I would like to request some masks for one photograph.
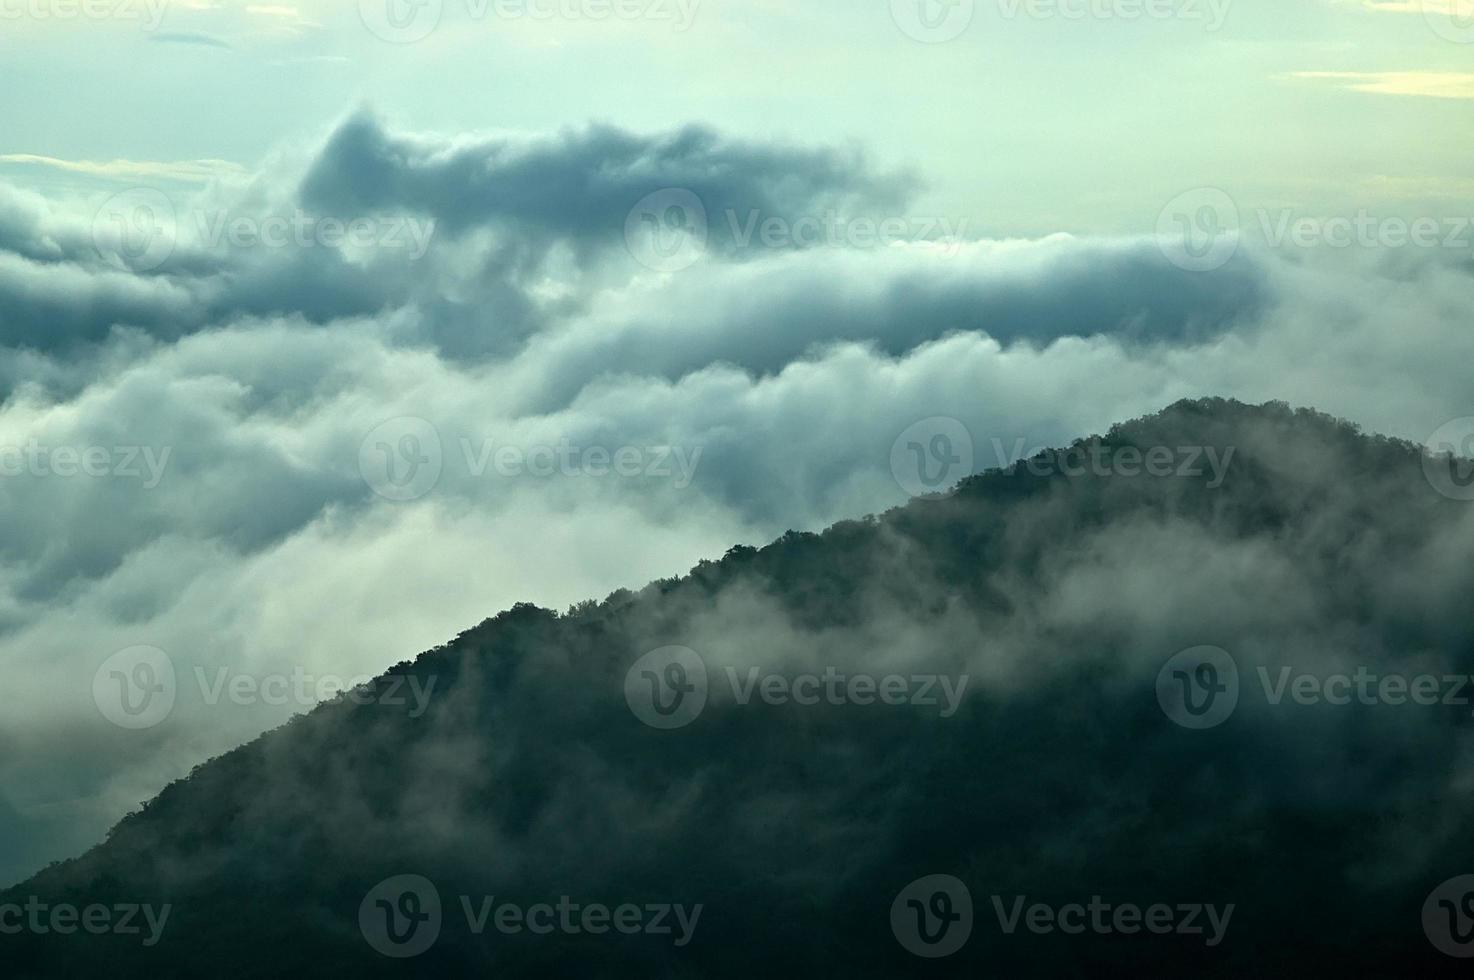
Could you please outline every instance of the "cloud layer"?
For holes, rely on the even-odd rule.
[[[1181,269],[1153,238],[986,241],[910,211],[911,177],[877,171],[861,152],[742,142],[700,127],[646,136],[598,126],[545,135],[408,135],[362,113],[344,120],[304,161],[281,152],[248,178],[225,175],[204,187],[108,185],[84,200],[0,187],[0,520],[0,657],[14,688],[1,722],[0,818],[20,826],[0,864],[9,878],[78,849],[170,779],[305,706],[205,704],[193,672],[371,674],[520,599],[557,607],[686,570],[699,558],[904,502],[891,451],[907,427],[940,415],[964,426],[979,470],[1201,393],[1289,399],[1416,440],[1466,414],[1474,262],[1458,249],[1274,250],[1247,244],[1211,273]],[[112,653],[138,643],[167,650],[183,678],[174,714],[153,729],[121,732],[97,711],[93,675]],[[393,483],[412,455],[436,471],[429,484]],[[704,246],[683,253],[688,235],[704,212]],[[417,256],[410,228],[431,229]]]

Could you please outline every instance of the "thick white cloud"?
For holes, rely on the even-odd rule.
[[[697,187],[718,224],[724,208],[756,208],[791,222],[837,199],[870,215],[905,214],[894,183],[848,155],[732,143],[700,130],[647,139],[601,129],[526,143],[393,136],[362,116],[344,124],[308,170],[205,191],[183,213],[389,215],[433,216],[441,225],[423,258],[329,246],[213,249],[183,234],[168,264],[128,273],[92,248],[87,203],[0,192],[0,449],[104,449],[109,474],[134,447],[139,475],[64,475],[55,456],[0,479],[0,656],[12,692],[0,721],[0,795],[18,813],[0,867],[11,878],[93,841],[107,824],[192,765],[277,723],[302,705],[204,705],[193,672],[372,674],[521,599],[559,606],[686,570],[697,558],[900,503],[907,495],[890,468],[892,442],[911,424],[934,415],[958,419],[971,434],[978,469],[1154,411],[1181,397],[1211,394],[1306,404],[1417,440],[1451,417],[1473,414],[1467,383],[1474,273],[1467,256],[1440,250],[1343,255],[1246,249],[1219,271],[1191,274],[1171,265],[1151,240],[972,241],[875,247],[738,248],[726,237],[687,269],[660,274],[636,263],[625,249],[625,215],[646,192],[676,183]],[[110,653],[138,643],[166,649],[180,673],[179,704],[164,724],[136,733],[111,727],[92,702],[93,673]],[[376,445],[429,431],[438,443],[439,479],[409,502],[375,493]],[[622,447],[638,455],[639,475],[600,475]],[[529,452],[517,473],[498,472],[498,448]]]

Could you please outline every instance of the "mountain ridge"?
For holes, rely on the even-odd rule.
[[[1303,883],[1276,895],[1254,859],[1293,854],[1358,897],[1405,903],[1438,882],[1396,866],[1418,850],[1356,828],[1357,819],[1427,829],[1474,810],[1451,772],[1396,773],[1408,754],[1459,746],[1468,724],[1424,717],[1398,727],[1373,713],[1370,733],[1320,711],[1296,713],[1248,704],[1230,724],[1202,733],[1172,725],[1151,695],[1150,677],[1172,652],[1210,643],[1248,662],[1272,663],[1265,637],[1330,633],[1353,656],[1372,662],[1469,661],[1470,627],[1449,615],[1466,574],[1425,595],[1386,569],[1438,565],[1446,551],[1430,530],[1467,542],[1470,522],[1462,503],[1437,497],[1423,479],[1421,447],[1306,409],[1199,398],[963,481],[952,492],[698,563],[689,573],[558,612],[519,603],[375,678],[374,693],[414,675],[438,692],[423,723],[382,701],[334,700],[198,767],[116,825],[100,845],[0,893],[0,903],[24,896],[153,895],[172,902],[187,944],[129,947],[118,937],[70,937],[66,953],[130,976],[160,967],[201,969],[226,951],[271,950],[265,962],[235,961],[224,975],[265,976],[282,967],[336,975],[398,975],[406,964],[370,951],[353,915],[374,881],[413,871],[464,895],[661,898],[705,896],[706,912],[689,947],[675,948],[648,935],[613,946],[566,932],[541,943],[450,932],[412,965],[525,971],[598,966],[605,975],[705,975],[841,964],[856,975],[955,970],[975,963],[1124,972],[1137,958],[1229,976],[1250,964],[1370,970],[1412,960],[1436,970],[1413,908],[1373,920],[1352,901],[1321,897],[1324,910],[1308,914]],[[1224,943],[1211,948],[1177,935],[1145,954],[1121,935],[1084,937],[1077,945],[992,932],[993,903],[975,893],[973,942],[949,960],[912,959],[885,930],[886,908],[906,881],[942,868],[963,880],[1065,897],[1076,891],[1239,903]],[[722,673],[738,679],[752,667],[787,676],[825,669],[970,677],[973,686],[954,719],[911,705],[889,713],[840,704],[745,704],[719,699]],[[626,703],[629,660],[673,643],[698,651],[714,693],[704,715],[677,732],[642,725]],[[1069,475],[1068,453],[1215,446],[1229,460],[1221,487],[1208,489],[1211,476]],[[1280,747],[1299,727],[1373,756],[1365,774],[1335,769],[1309,739]],[[43,936],[8,937],[21,971],[55,965]],[[1355,955],[1335,942],[1339,915],[1362,936]],[[1184,820],[1205,806],[1222,824],[1208,831]],[[741,938],[766,929],[768,952],[744,948]],[[1096,712],[1074,705],[1082,691],[1099,699]],[[1328,934],[1302,936],[1307,918]]]

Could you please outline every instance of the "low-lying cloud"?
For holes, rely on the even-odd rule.
[[[647,137],[599,126],[547,136],[412,136],[361,113],[340,124],[304,166],[274,158],[249,180],[227,175],[193,192],[160,184],[175,223],[166,258],[146,268],[110,247],[128,240],[96,221],[126,184],[73,200],[0,185],[0,458],[47,459],[0,478],[0,660],[12,681],[0,767],[1,877],[17,877],[98,838],[106,825],[197,762],[283,720],[299,706],[181,701],[163,725],[121,735],[92,702],[93,673],[112,653],[141,643],[167,651],[180,672],[371,674],[520,599],[560,606],[687,570],[699,558],[904,502],[908,489],[892,470],[892,444],[915,422],[945,416],[970,435],[974,470],[1005,465],[995,447],[1059,445],[1190,395],[1219,394],[1305,403],[1416,441],[1469,409],[1465,367],[1474,353],[1466,322],[1474,281],[1468,257],[1410,251],[1283,255],[1247,246],[1212,273],[1178,268],[1152,238],[926,241],[741,247],[724,216],[728,210],[798,219],[832,210],[877,220],[908,217],[912,178],[877,172],[859,152],[743,142],[700,127]],[[347,241],[200,240],[196,214],[266,220],[302,214],[318,219],[416,220],[433,229],[421,254]],[[705,244],[682,269],[654,269],[631,243],[628,220],[642,200],[673,188],[694,194],[708,215]],[[1062,616],[1117,588],[1151,589],[1085,563],[1059,572]],[[654,232],[671,232],[685,213],[677,203],[655,213]],[[120,209],[123,233],[167,215]],[[623,449],[642,455],[622,473],[614,464]],[[144,478],[118,474],[131,451]],[[524,465],[497,465],[502,449]]]

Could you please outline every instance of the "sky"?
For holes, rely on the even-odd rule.
[[[595,120],[647,132],[704,120],[734,135],[865,145],[882,164],[917,168],[929,185],[917,207],[961,219],[993,236],[1149,230],[1163,202],[1189,186],[1222,186],[1246,206],[1443,206],[1470,198],[1468,102],[1474,95],[1473,28],[1456,16],[1470,0],[954,0],[817,0],[804,4],[699,0],[422,0],[280,3],[197,0],[90,0],[105,17],[63,16],[69,0],[7,0],[0,5],[5,155],[35,155],[62,161],[215,161],[252,169],[272,154],[311,143],[349,107],[369,105],[408,129],[434,131],[543,130]],[[44,165],[4,162],[4,171],[20,179],[55,180]],[[394,31],[387,15],[401,6],[410,28]],[[922,16],[944,25],[928,34]]]
[[[0,658],[12,692],[0,715],[0,878],[14,879],[93,844],[116,819],[197,764],[310,707],[332,684],[376,673],[524,599],[557,608],[682,572],[730,547],[895,506],[934,486],[905,456],[914,443],[955,478],[1203,394],[1313,406],[1391,435],[1471,446],[1474,280],[1474,14],[1466,2],[1045,2],[575,3],[280,3],[0,0]]]

